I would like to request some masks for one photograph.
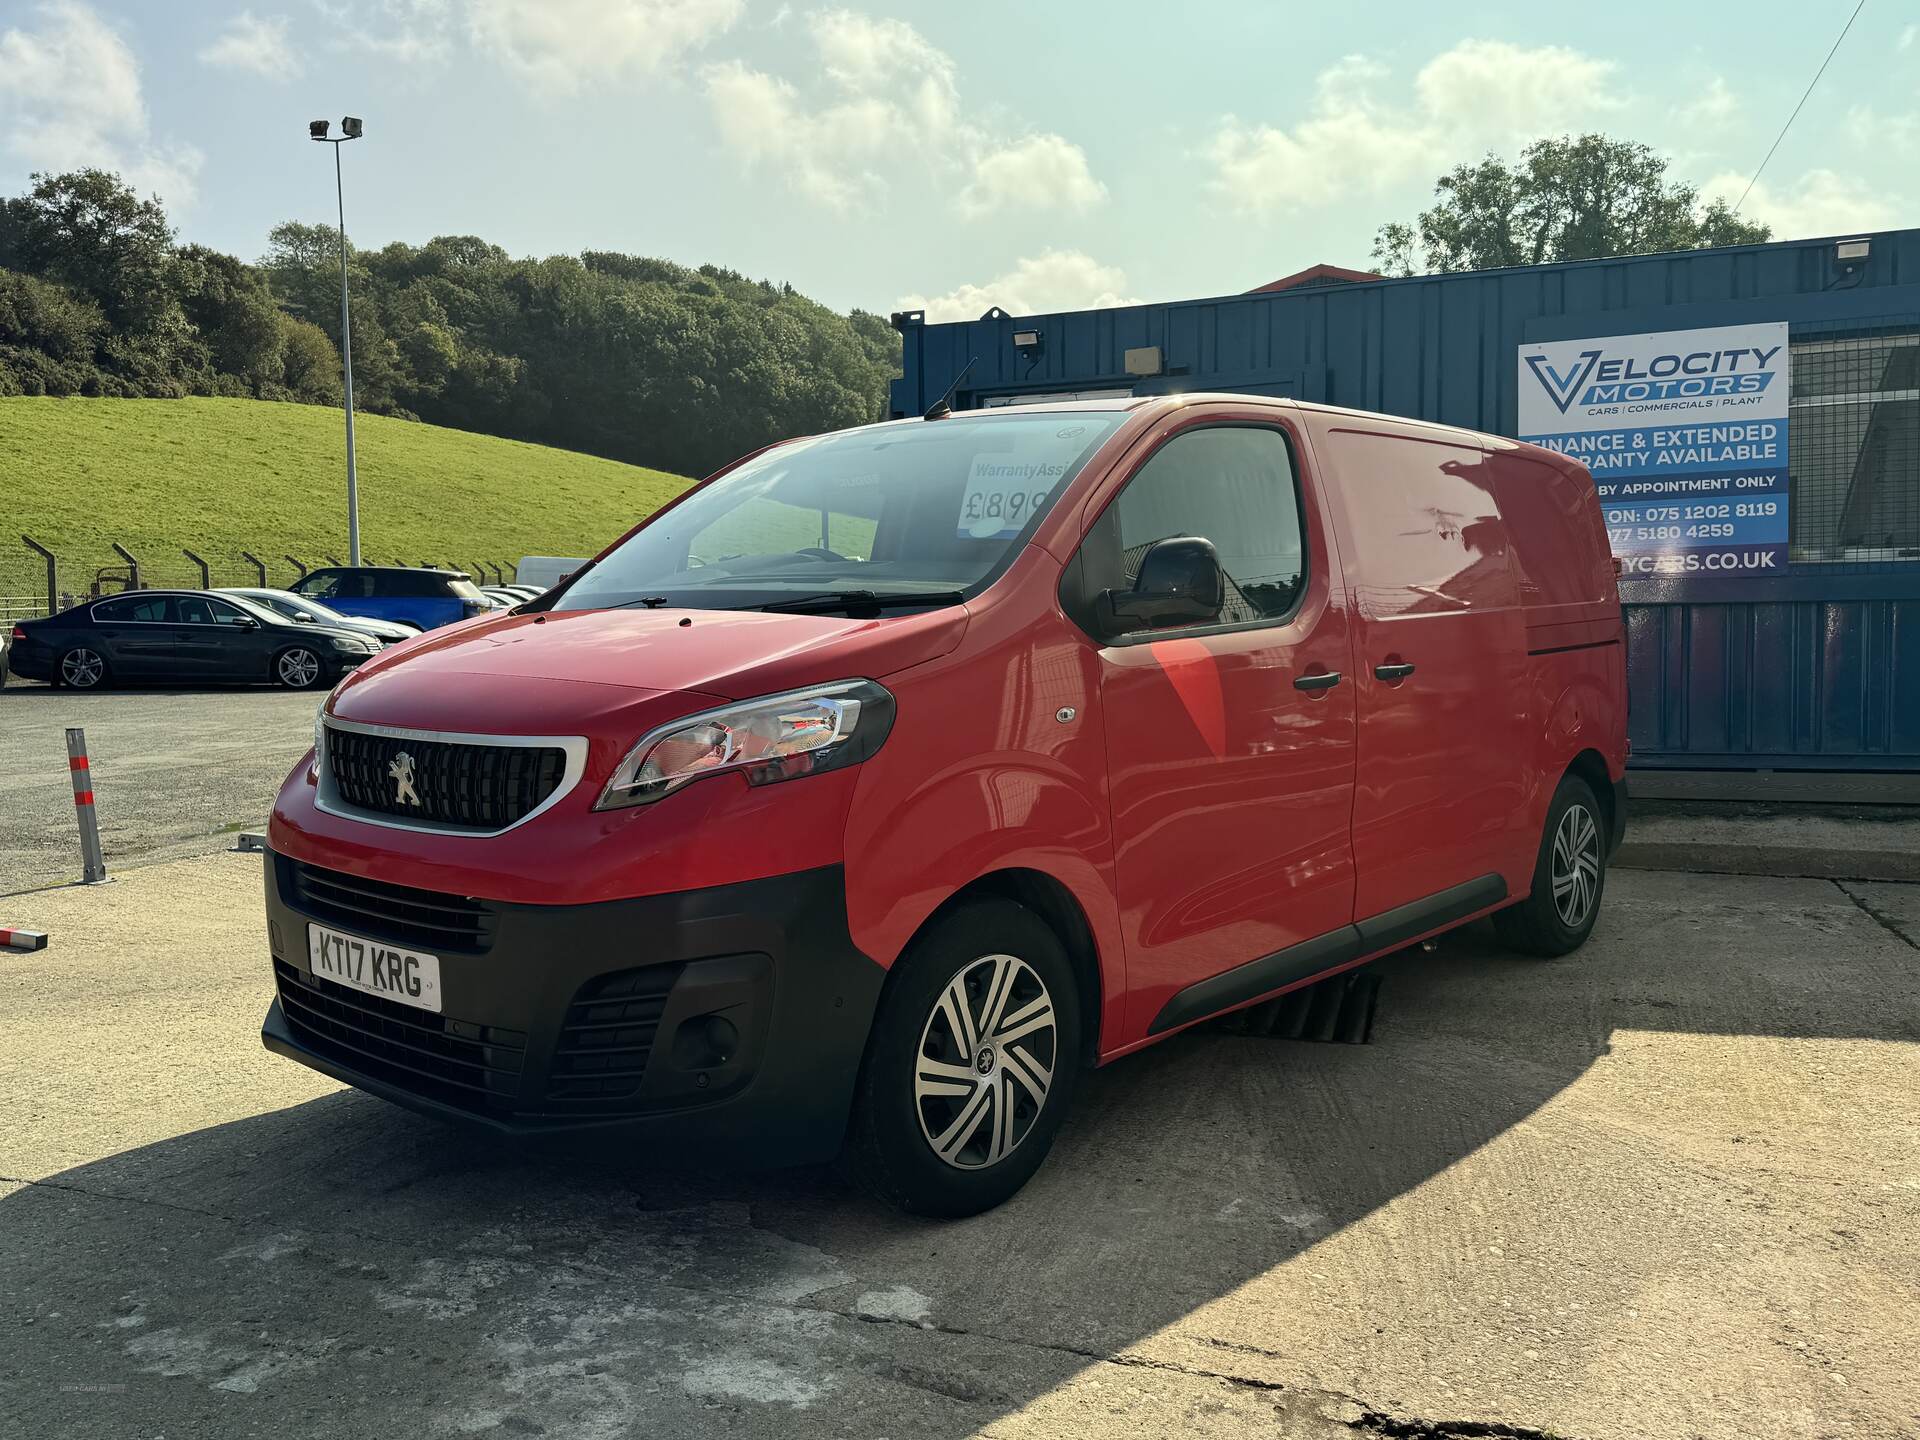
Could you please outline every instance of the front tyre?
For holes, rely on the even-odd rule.
[[[875,1195],[913,1214],[959,1218],[995,1207],[1016,1193],[1042,1164],[1070,1102],[1078,1071],[1081,1025],[1078,986],[1057,936],[1034,912],[1010,900],[985,898],[963,902],[924,931],[896,965],[877,1014],[855,1095],[848,1154],[856,1175]]]
[[[276,683],[284,688],[299,690],[316,688],[324,679],[327,668],[315,652],[303,646],[294,646],[280,652],[275,658],[273,665],[273,677]]]
[[[1543,957],[1557,957],[1571,952],[1585,942],[1594,927],[1604,890],[1606,863],[1603,812],[1590,785],[1580,776],[1569,774],[1559,784],[1548,812],[1529,897],[1521,903],[1495,913],[1493,920],[1497,935],[1508,947]]]

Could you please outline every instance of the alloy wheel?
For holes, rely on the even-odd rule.
[[[81,689],[92,688],[99,684],[104,674],[104,660],[96,653],[84,647],[67,652],[61,663],[61,675],[64,682],[72,688]]]
[[[979,1170],[998,1164],[1028,1136],[1045,1105],[1059,1058],[1054,1003],[1045,983],[1025,960],[996,953],[965,964],[942,991],[922,1031],[914,1080],[915,1108],[925,1140],[942,1162],[961,1170]]]
[[[1598,890],[1600,860],[1598,830],[1591,812],[1583,805],[1575,803],[1565,811],[1556,830],[1552,848],[1551,879],[1554,903],[1561,922],[1569,929],[1577,930],[1586,920]]]
[[[292,688],[308,688],[317,681],[321,672],[320,662],[312,652],[302,649],[293,649],[281,654],[278,663],[278,677],[283,684]]]

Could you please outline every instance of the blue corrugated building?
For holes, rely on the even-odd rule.
[[[1047,397],[1238,391],[1333,403],[1516,436],[1519,350],[1545,342],[1785,322],[1790,346],[1789,539],[1784,570],[1764,575],[1628,577],[1620,585],[1628,616],[1634,765],[1643,772],[1841,772],[1863,775],[1920,772],[1920,230],[1388,280],[1324,265],[1251,293],[1172,303],[1017,317],[995,310],[976,321],[928,324],[920,311],[897,315],[905,359],[891,396],[895,415],[922,413],[972,360],[956,409]],[[1874,784],[1853,779],[1846,792],[1866,799]]]

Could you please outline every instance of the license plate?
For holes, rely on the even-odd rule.
[[[310,968],[315,976],[399,1003],[437,1013],[442,1009],[438,957],[335,931],[310,922],[308,926]]]

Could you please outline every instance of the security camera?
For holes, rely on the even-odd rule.
[[[363,123],[360,118],[352,117],[344,117],[341,123],[343,133],[347,139],[361,138],[363,131]]]
[[[311,139],[323,140],[329,137],[330,122],[326,120],[314,120],[309,123],[309,134]]]

